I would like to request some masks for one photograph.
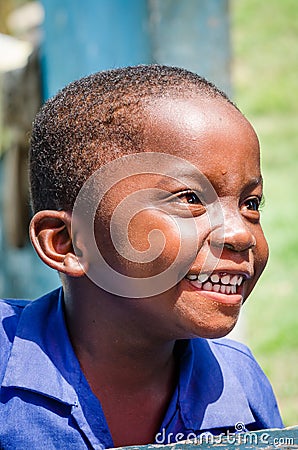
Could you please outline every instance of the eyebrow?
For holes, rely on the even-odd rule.
[[[256,187],[260,185],[263,185],[263,178],[261,174],[259,177],[254,177],[252,178],[244,185],[243,190],[244,192],[247,191],[251,190]]]
[[[163,172],[163,178],[157,183],[157,187],[164,186],[164,183],[168,184],[172,182],[175,183],[179,183],[191,186],[195,183],[200,185],[205,183],[207,178],[202,172],[201,177],[197,176],[198,171],[194,170],[196,169],[190,170],[189,168],[185,168],[177,166],[173,171],[172,169]],[[202,182],[203,179],[203,183]]]
[[[177,166],[175,170],[171,169],[164,171],[162,180],[158,181],[156,186],[159,188],[169,188],[173,185],[179,183],[182,185],[184,184],[186,188],[198,189],[204,191],[209,183],[214,187],[210,180],[205,174],[201,173],[201,177],[197,177],[197,172],[195,169],[193,170],[188,167],[182,167]],[[263,178],[261,174],[257,177],[253,177],[246,182],[242,189],[242,192],[246,192],[252,190],[257,187],[263,184]]]

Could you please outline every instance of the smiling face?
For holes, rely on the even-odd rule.
[[[165,99],[157,100],[146,106],[143,120],[145,131],[144,151],[166,154],[182,158],[193,166],[169,159],[165,177],[156,174],[136,175],[121,181],[109,193],[101,214],[105,218],[97,228],[97,239],[104,244],[104,256],[116,270],[128,276],[143,278],[150,277],[163,271],[177,259],[182,233],[187,233],[187,221],[195,222],[196,234],[190,233],[186,243],[195,238],[195,245],[178,260],[176,276],[184,269],[184,277],[166,291],[152,297],[135,300],[134,307],[146,329],[145,322],[152,327],[152,319],[163,335],[184,338],[197,336],[206,337],[217,337],[227,334],[235,325],[241,306],[253,288],[264,268],[268,257],[268,248],[261,228],[259,208],[262,197],[262,183],[259,158],[259,143],[253,128],[238,110],[221,98],[203,98],[198,96],[190,99]],[[147,207],[133,216],[128,227],[129,241],[132,247],[128,250],[122,242],[126,259],[114,251],[108,227],[116,206],[138,190],[142,197],[149,189],[149,193],[143,203]],[[153,230],[160,230],[163,235],[157,233],[151,242],[153,252],[155,246],[162,250],[154,252],[159,255],[150,262],[128,262],[130,249],[137,249],[140,253],[149,249],[148,235]],[[217,194],[220,207],[221,223],[214,226],[210,222],[209,205],[214,203]],[[120,215],[117,224],[120,233],[122,224]],[[206,184],[206,177],[213,186]]]

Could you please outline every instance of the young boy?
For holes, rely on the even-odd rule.
[[[173,442],[195,436],[207,431],[217,435],[228,431],[283,427],[270,384],[246,347],[230,340],[222,339],[235,325],[240,310],[266,265],[268,250],[260,223],[260,207],[262,192],[258,139],[250,124],[228,98],[213,85],[196,75],[182,69],[153,65],[125,68],[95,74],[70,84],[44,106],[35,121],[31,140],[30,173],[32,206],[35,214],[29,227],[32,243],[42,260],[61,275],[62,287],[33,302],[10,300],[1,302],[0,358],[1,364],[0,440],[2,448],[59,449],[109,448],[126,445]]]

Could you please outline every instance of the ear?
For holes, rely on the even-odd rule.
[[[61,272],[73,277],[78,277],[83,276],[86,272],[79,259],[83,252],[81,248],[77,248],[75,253],[74,246],[71,235],[71,213],[64,211],[48,210],[44,210],[35,214],[32,219],[30,224],[29,231],[30,237],[32,244],[40,258],[50,267]]]

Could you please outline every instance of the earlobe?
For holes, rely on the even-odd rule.
[[[76,251],[74,251],[71,233],[71,214],[65,211],[47,210],[36,213],[32,218],[29,229],[30,238],[33,246],[41,259],[50,267],[61,272],[74,277],[79,277],[85,275],[85,270],[79,259],[79,255],[82,255],[82,250],[76,247]]]

